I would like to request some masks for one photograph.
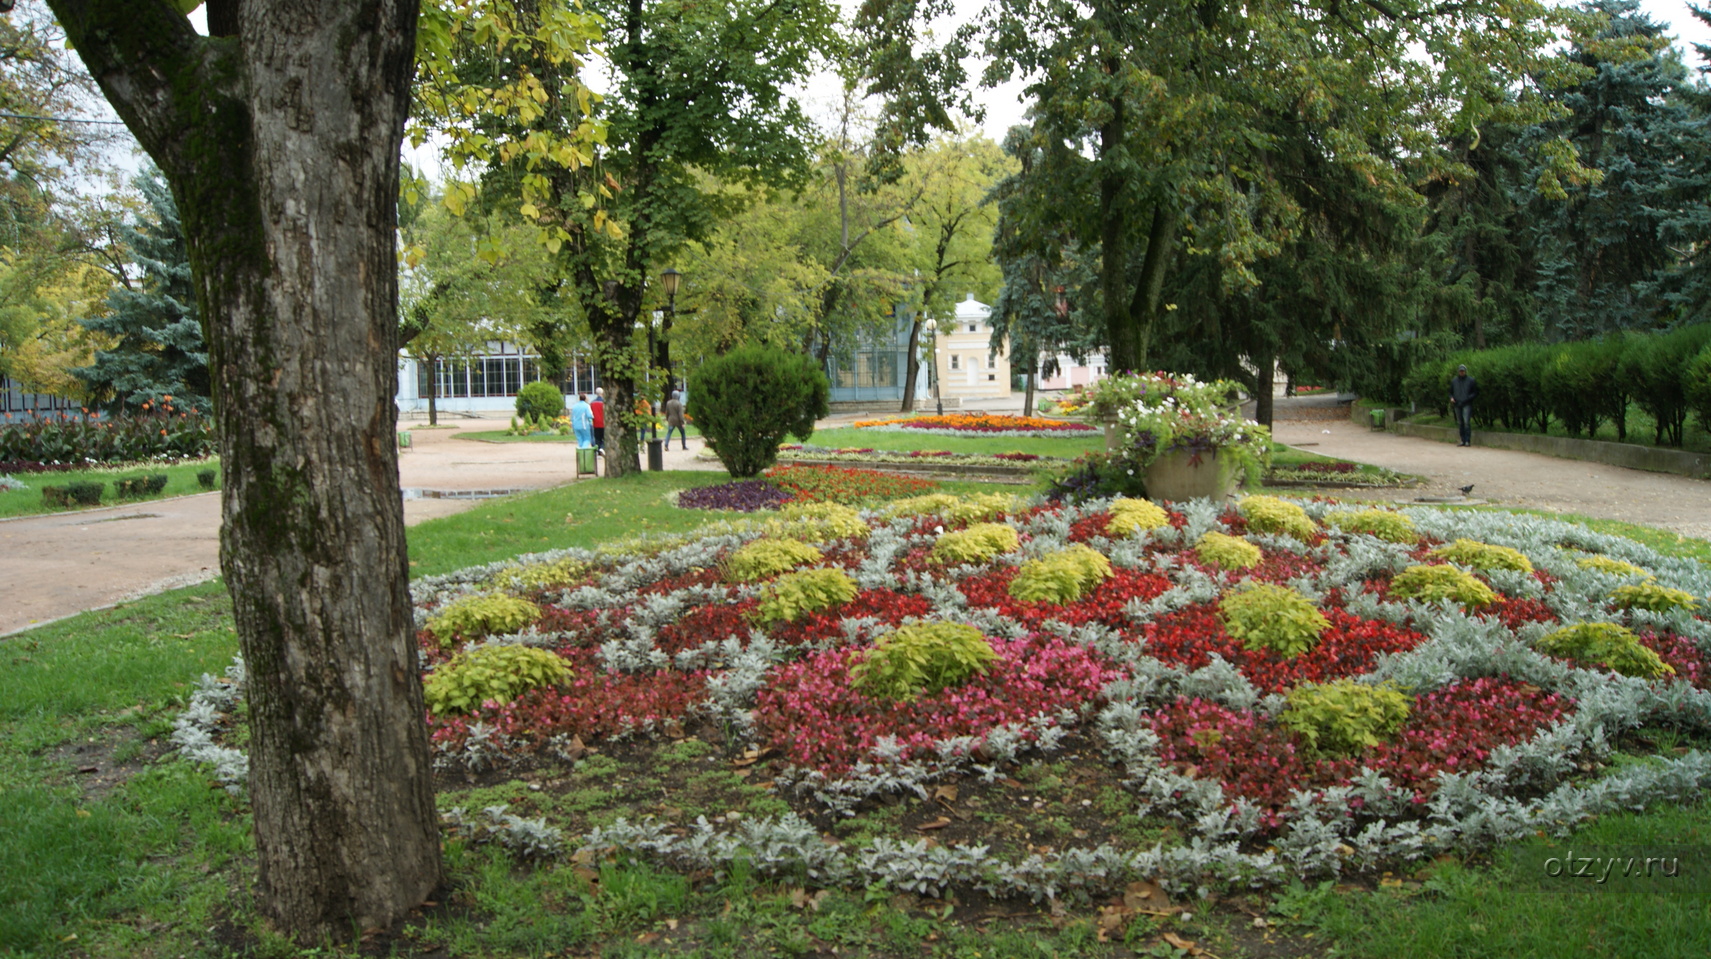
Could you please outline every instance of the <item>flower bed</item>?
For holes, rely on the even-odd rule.
[[[34,472],[22,465],[33,462],[54,464],[71,463],[81,468],[91,464],[131,462],[205,457],[215,452],[212,418],[194,410],[178,410],[167,396],[161,404],[144,403],[139,411],[120,417],[94,418],[64,414],[15,421],[8,413],[0,423],[0,460],[17,467],[11,472]]]
[[[787,465],[766,470],[765,477],[798,502],[828,502],[849,504],[872,500],[914,495],[938,489],[935,481],[869,470],[833,467]]]
[[[913,465],[944,465],[986,467],[1003,467],[1054,466],[1066,463],[1065,459],[1020,452],[988,454],[967,454],[941,450],[920,450],[898,451],[869,448],[828,448],[799,444],[790,444],[779,447],[780,461],[802,460]]]
[[[927,415],[856,421],[853,426],[860,429],[918,432],[955,436],[988,436],[994,434],[1017,436],[1061,436],[1095,433],[1096,427],[1078,422],[993,414],[947,414],[942,416]]]

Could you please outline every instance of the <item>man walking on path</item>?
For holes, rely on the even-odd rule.
[[[1460,365],[1450,385],[1450,400],[1458,427],[1461,447],[1469,447],[1471,443],[1471,407],[1478,394],[1477,381],[1469,375],[1467,365]]]
[[[597,388],[590,403],[592,419],[593,444],[598,456],[603,453],[605,428],[604,419],[604,409],[603,388]]]
[[[687,450],[686,431],[684,413],[684,407],[678,391],[672,391],[670,398],[665,405],[665,411],[667,430],[665,440],[668,447],[673,430],[678,432],[682,445],[682,449]]]

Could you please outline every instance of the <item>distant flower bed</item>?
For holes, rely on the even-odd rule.
[[[676,496],[677,505],[684,508],[730,510],[745,512],[774,509],[790,503],[837,503],[850,504],[871,500],[913,495],[937,489],[938,483],[928,480],[869,470],[833,467],[786,465],[767,470],[763,478],[684,490]]]
[[[74,464],[79,468],[92,464],[206,457],[216,451],[211,418],[200,413],[176,410],[168,397],[161,404],[144,403],[140,412],[124,416],[96,419],[70,414],[14,421],[9,416],[0,425],[0,462],[37,462],[51,464]]]
[[[1021,436],[1059,436],[1092,433],[1097,431],[1095,427],[1084,423],[1005,415],[983,414],[947,414],[943,416],[928,415],[856,421],[854,428],[921,432],[958,436],[980,436],[994,434]]]
[[[14,460],[12,461],[0,461],[0,474],[22,474],[56,472],[75,470],[89,468],[87,463],[48,463],[30,460]]]
[[[827,448],[801,444],[787,444],[779,447],[779,458],[784,461],[809,459],[823,461],[845,461],[855,463],[882,463],[907,464],[925,461],[966,466],[994,466],[1033,463],[1051,464],[1068,462],[1064,459],[1019,452],[1010,452],[990,454],[969,454],[940,450],[883,450],[872,448]]]
[[[755,479],[683,490],[678,494],[677,505],[683,508],[749,512],[765,509],[774,509],[792,500],[792,495],[767,480]]]

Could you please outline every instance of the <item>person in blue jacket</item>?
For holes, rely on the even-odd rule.
[[[576,403],[571,406],[571,423],[572,429],[576,436],[579,448],[593,448],[593,413],[591,405],[586,401],[586,394],[578,393]]]

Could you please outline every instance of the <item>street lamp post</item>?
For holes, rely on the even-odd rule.
[[[938,369],[937,328],[936,320],[929,317],[924,324],[924,329],[929,333],[931,346],[929,373],[929,385],[935,400],[937,416],[943,416],[942,396],[940,395]]]

